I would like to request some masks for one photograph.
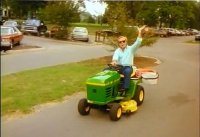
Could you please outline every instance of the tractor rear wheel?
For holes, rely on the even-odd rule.
[[[135,100],[136,101],[138,106],[139,106],[143,103],[144,99],[145,91],[144,93],[144,88],[140,85],[138,85],[136,91],[135,96],[134,94],[133,100]]]
[[[86,98],[83,98],[79,101],[78,106],[78,110],[81,115],[88,115],[90,111],[91,107],[89,103],[88,103]]]
[[[114,121],[116,121],[120,119],[122,115],[122,109],[121,105],[117,103],[113,103],[110,109],[109,116],[110,114],[110,119]]]

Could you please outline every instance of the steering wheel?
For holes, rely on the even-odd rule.
[[[107,64],[110,70],[113,70],[119,72],[121,70],[122,66],[123,65],[116,64],[118,65],[113,65],[109,63],[110,64]]]

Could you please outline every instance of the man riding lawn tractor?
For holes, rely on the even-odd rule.
[[[87,79],[86,83],[87,91],[87,97],[80,100],[78,104],[78,110],[81,115],[88,115],[91,108],[104,108],[105,110],[109,110],[110,118],[111,120],[116,121],[121,118],[122,113],[128,113],[136,111],[138,106],[142,104],[144,99],[145,94],[144,89],[140,84],[142,81],[142,75],[137,75],[135,74],[151,73],[154,75],[153,78],[157,78],[158,74],[151,70],[147,70],[133,69],[133,62],[134,54],[137,49],[141,44],[142,40],[142,31],[145,30],[146,26],[142,26],[140,29],[138,26],[138,37],[136,41],[131,46],[127,46],[127,38],[123,36],[118,37],[118,42],[119,46],[114,53],[112,61],[105,70]]]

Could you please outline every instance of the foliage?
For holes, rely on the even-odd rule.
[[[105,13],[105,16],[107,20],[107,23],[111,26],[114,31],[121,31],[123,29],[124,25],[127,25],[130,21],[125,8],[125,3],[123,2],[109,2],[108,8]]]
[[[61,30],[60,30],[56,32],[55,31],[54,37],[57,39],[62,39],[60,40],[64,39],[62,40],[67,39],[68,39],[68,36],[69,34],[67,29],[63,29]]]
[[[193,28],[200,29],[200,2],[194,1],[117,1],[119,2],[113,1],[105,1],[108,5],[107,13],[102,17],[101,22],[111,24],[114,29],[116,24],[119,28],[120,24],[114,23],[116,19],[117,20],[122,20],[127,19],[123,22],[126,24],[130,22],[135,25],[142,24],[146,24],[150,26],[154,26],[161,27],[161,26],[168,27],[173,27],[186,29],[189,28]],[[25,19],[28,17],[36,17],[40,16],[44,20],[43,18],[47,17],[53,22],[57,23],[55,19],[70,20],[70,22],[76,22],[80,21],[78,14],[71,14],[78,11],[76,7],[85,7],[83,0],[78,0],[77,4],[72,3],[75,1],[34,1],[26,0],[28,1],[22,0],[2,0],[2,7],[10,10],[9,18]],[[46,15],[40,11],[45,11],[45,9],[51,14],[46,13]],[[70,5],[67,9],[66,5]],[[48,16],[52,16],[51,19]],[[55,11],[58,13],[53,13]],[[46,8],[49,7],[49,10]],[[54,21],[51,20],[54,18]]]
[[[47,3],[47,1],[27,1],[21,0],[23,1],[19,0],[2,0],[2,7],[7,9],[9,6],[9,9],[10,13],[8,17],[10,18],[25,19],[35,17],[37,17],[37,10],[40,8],[44,8]]]
[[[81,15],[81,22],[91,23],[95,23],[95,19],[94,18],[90,13],[86,12],[83,12],[79,15]]]
[[[192,1],[139,1],[124,1],[118,2],[110,1],[106,1],[107,5],[108,3],[108,8],[105,14],[106,18],[106,21],[110,24],[114,25],[117,21],[126,19],[125,24],[129,23],[129,20],[132,20],[130,24],[133,23],[134,25],[143,24],[147,24],[148,26],[167,27],[180,28],[184,29],[191,28],[195,28],[200,29],[200,13],[199,15],[200,9],[200,2]]]
[[[67,28],[69,25],[69,23],[74,21],[78,19],[77,18],[79,19],[78,5],[76,4],[72,1],[62,1],[58,2],[50,2],[45,8],[40,10],[40,17],[44,19],[43,20],[49,21],[52,25],[53,24]]]
[[[136,39],[138,34],[137,29],[136,27],[131,27],[133,26],[127,27],[129,26],[125,27],[124,27],[120,34],[121,35],[126,36],[128,40],[128,45],[129,45],[133,44]],[[152,46],[154,42],[155,43],[157,41],[157,37],[155,37],[152,29],[149,29],[146,33],[145,31],[141,34],[143,35],[143,39],[141,47],[142,46]],[[110,38],[111,43],[113,46],[118,47],[117,44],[118,46],[117,40],[118,36],[112,36],[114,37]]]
[[[106,15],[108,23],[112,28],[113,30],[118,32],[122,35],[126,36],[128,39],[128,44],[132,44],[132,42],[136,40],[138,34],[137,29],[137,28],[133,26],[137,23],[136,22],[134,19],[130,19],[130,14],[129,16],[127,11],[126,13],[127,7],[127,2],[108,2],[108,8],[106,12]],[[149,34],[151,33],[146,33],[143,41],[142,46],[149,46],[153,44],[156,40],[156,38],[152,38],[153,35]],[[113,37],[112,41],[114,45],[117,45],[117,37]]]

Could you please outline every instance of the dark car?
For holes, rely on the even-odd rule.
[[[29,19],[25,21],[22,26],[21,29],[22,32],[27,33],[37,34],[39,37],[42,33],[43,34],[47,31],[47,27],[44,23],[43,21],[36,19]]]

